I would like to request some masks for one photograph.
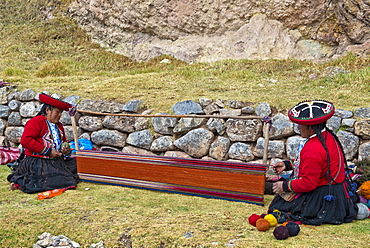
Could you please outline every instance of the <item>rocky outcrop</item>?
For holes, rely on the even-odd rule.
[[[105,47],[138,61],[146,61],[159,55],[168,54],[187,62],[210,62],[227,59],[260,59],[271,58],[284,59],[288,58],[318,60],[330,57],[337,53],[343,53],[351,46],[349,50],[358,53],[367,53],[368,46],[365,46],[365,51],[352,46],[363,44],[370,39],[370,16],[368,12],[370,5],[369,0],[319,0],[315,1],[297,0],[283,0],[261,1],[244,0],[228,1],[219,0],[215,1],[187,1],[173,0],[169,1],[157,0],[132,1],[116,0],[109,1],[97,0],[81,0],[72,2],[67,13],[86,31],[93,41]]]
[[[336,0],[332,2],[335,6],[334,11],[338,20],[339,25],[343,30],[345,34],[353,44],[361,44],[366,42],[370,40],[370,0],[350,0],[344,1]]]

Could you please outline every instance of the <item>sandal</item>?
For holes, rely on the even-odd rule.
[[[10,182],[9,191],[13,191],[19,188],[17,186],[16,184],[12,182],[11,184]]]

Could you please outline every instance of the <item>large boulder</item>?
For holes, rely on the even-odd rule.
[[[236,142],[230,146],[228,153],[228,157],[235,160],[248,161],[250,161],[254,159],[254,156],[252,151],[252,147],[248,144],[240,142]]]
[[[231,141],[256,141],[262,129],[262,124],[260,120],[256,119],[228,119],[226,122],[226,132]]]
[[[142,148],[148,150],[149,150],[153,141],[153,137],[150,131],[151,130],[141,130],[143,131],[139,131],[132,133],[129,134],[126,140],[126,143],[132,145],[136,147]]]
[[[199,128],[190,131],[186,134],[174,142],[174,145],[191,156],[196,158],[200,158],[208,154],[209,148],[214,138],[214,134],[208,130],[207,130],[203,128]]]
[[[223,160],[227,159],[227,155],[231,143],[229,139],[225,137],[219,136],[211,145],[209,151],[209,156],[217,160]]]
[[[96,144],[101,146],[103,145],[107,145],[119,147],[124,147],[126,143],[127,136],[128,135],[115,130],[108,130],[104,129],[102,130],[96,131],[91,134],[91,141]]]

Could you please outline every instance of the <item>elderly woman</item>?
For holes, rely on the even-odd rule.
[[[277,181],[273,186],[273,191],[276,195],[270,205],[268,212],[275,215],[280,223],[291,220],[296,221],[300,221],[304,224],[316,225],[320,225],[324,223],[337,224],[348,223],[355,219],[358,211],[356,203],[358,199],[354,187],[349,180],[346,173],[346,162],[341,144],[335,134],[326,128],[326,122],[334,113],[334,107],[332,103],[325,101],[304,101],[292,108],[288,113],[290,120],[298,125],[301,136],[307,139],[300,146],[298,150],[298,155],[294,162],[286,161],[276,163],[273,167],[275,173],[279,174],[285,170],[294,170],[288,181]]]
[[[74,159],[69,157],[71,150],[67,142],[63,126],[59,121],[63,110],[68,111],[72,106],[65,102],[56,99],[46,94],[39,94],[39,100],[44,103],[39,113],[26,123],[21,139],[21,144],[24,149],[25,157],[19,164],[14,174],[9,176],[8,179],[10,182],[10,190],[19,189],[26,193],[35,193],[54,189],[69,188],[75,188],[78,181],[76,163]]]

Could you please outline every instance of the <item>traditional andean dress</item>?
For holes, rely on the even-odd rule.
[[[33,118],[27,122],[21,139],[21,144],[25,151],[25,157],[19,164],[14,174],[9,176],[9,181],[17,185],[19,189],[26,193],[32,193],[41,192],[54,189],[67,188],[75,188],[78,182],[78,178],[75,159],[67,156],[63,156],[58,158],[50,158],[49,155],[52,148],[60,150],[61,144],[66,141],[64,129],[61,123],[54,124],[48,121],[42,114]]]
[[[325,139],[330,158],[330,168],[328,165],[327,154],[318,137],[314,135],[308,138],[299,153],[299,155],[292,165],[286,162],[287,170],[294,169],[290,179],[283,183],[284,193],[277,195],[270,204],[268,212],[275,215],[280,223],[291,220],[294,221],[300,221],[304,224],[316,225],[320,225],[324,223],[337,224],[348,223],[355,219],[358,211],[358,208],[356,204],[357,198],[355,187],[349,180],[346,174],[344,156],[341,148],[331,133],[323,130],[322,135]]]

